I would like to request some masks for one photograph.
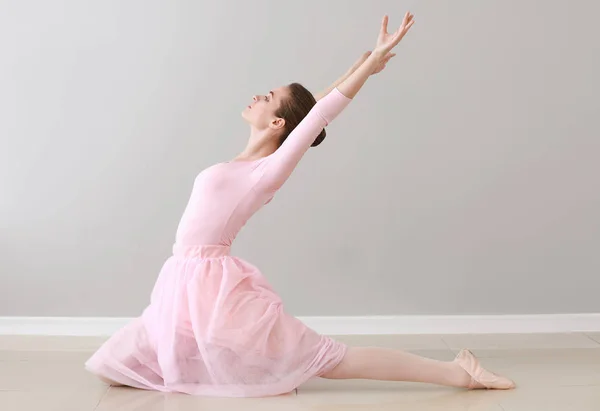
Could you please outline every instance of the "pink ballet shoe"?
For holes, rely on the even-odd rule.
[[[499,376],[483,368],[478,360],[471,351],[464,349],[459,352],[454,361],[458,363],[471,377],[471,380],[468,389],[511,389],[516,387],[515,383],[511,380],[507,378]]]

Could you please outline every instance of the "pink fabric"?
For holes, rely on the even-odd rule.
[[[320,100],[275,153],[258,161],[221,163],[205,169],[196,178],[190,199],[178,228],[172,256],[165,262],[152,292],[150,303],[141,316],[113,335],[86,363],[86,368],[96,374],[122,384],[143,389],[211,396],[245,397],[268,396],[290,392],[311,377],[320,375],[332,369],[343,359],[347,346],[318,334],[285,312],[281,300],[258,269],[246,262],[230,255],[230,247],[235,237],[253,214],[272,199],[323,128],[335,118],[351,101],[335,88],[330,94]]]

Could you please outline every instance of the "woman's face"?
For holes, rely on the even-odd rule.
[[[282,99],[287,98],[287,87],[280,87],[269,91],[269,92],[264,95],[255,95],[251,104],[244,109],[241,116],[249,123],[258,129],[261,130],[277,125],[278,116],[276,117],[275,113],[280,106]]]

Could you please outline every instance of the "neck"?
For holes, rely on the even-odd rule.
[[[257,160],[272,154],[276,151],[279,145],[276,137],[271,130],[259,130],[252,127],[251,134],[248,144],[242,153],[240,153],[234,160],[250,161]]]

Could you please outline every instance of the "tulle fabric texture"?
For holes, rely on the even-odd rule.
[[[117,332],[87,361],[86,367],[89,371],[123,385],[166,392],[179,392],[195,395],[229,397],[257,397],[278,395],[290,392],[312,377],[321,375],[339,364],[348,349],[345,345],[328,337],[320,335],[286,312],[279,297],[256,267],[229,254],[229,246],[176,247],[173,256],[166,260],[152,292],[150,304],[139,318],[135,319]]]

